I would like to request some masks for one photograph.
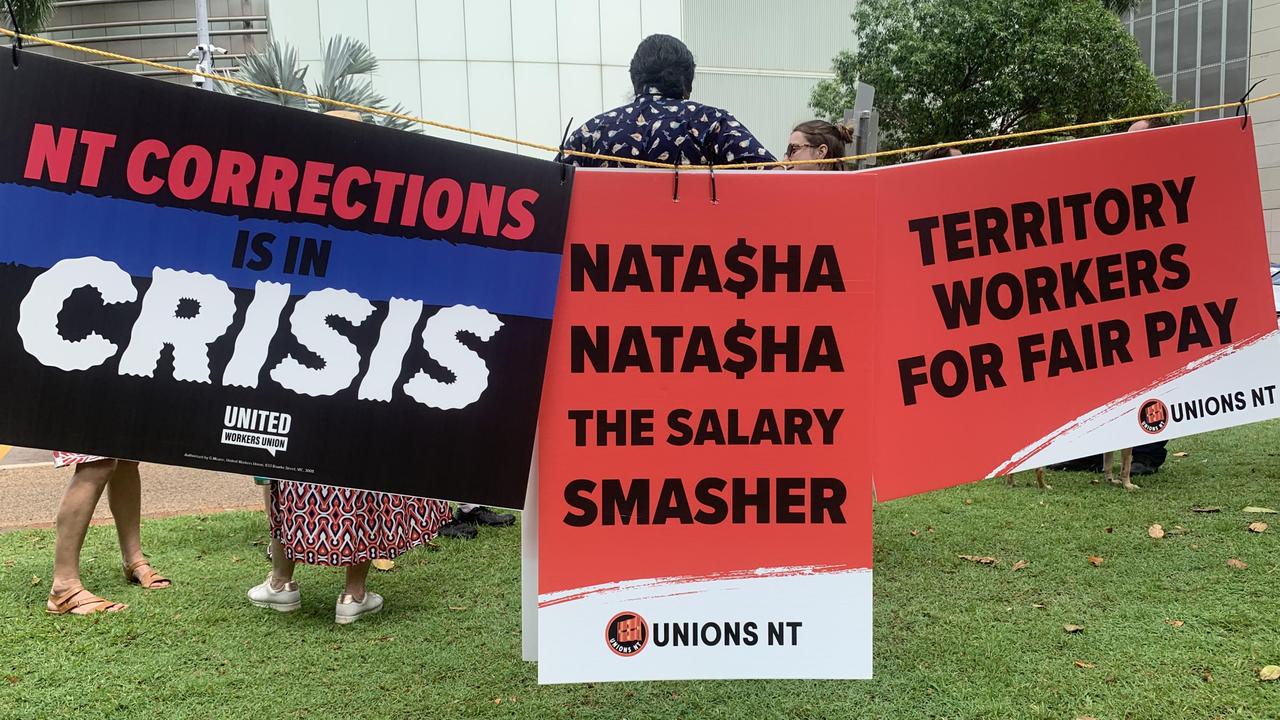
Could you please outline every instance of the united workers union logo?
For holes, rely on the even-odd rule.
[[[612,652],[623,657],[628,657],[636,655],[646,647],[649,637],[649,626],[643,617],[633,612],[622,612],[615,615],[608,623],[606,627],[606,643]]]
[[[1164,430],[1169,421],[1169,414],[1166,405],[1158,399],[1151,399],[1144,402],[1140,407],[1138,421],[1142,430],[1149,434],[1157,434]]]

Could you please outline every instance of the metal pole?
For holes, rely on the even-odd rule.
[[[197,20],[196,26],[197,40],[197,45],[193,52],[197,60],[196,65],[196,71],[208,73],[212,67],[213,56],[211,46],[209,32],[208,7],[207,0],[196,0]],[[212,90],[212,85],[204,77],[192,76],[192,80],[197,88]]]

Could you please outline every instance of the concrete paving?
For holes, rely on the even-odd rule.
[[[240,509],[263,510],[262,493],[251,477],[161,465],[143,464],[140,469],[142,481],[142,511],[145,518],[185,514],[198,514]],[[0,516],[0,531],[34,527],[51,527],[63,492],[73,472],[71,468],[54,469],[48,451],[12,448],[0,463]],[[111,522],[106,493],[95,510],[95,522]]]
[[[10,447],[6,452],[4,448],[9,446],[0,446],[0,467],[52,462],[52,455],[51,451],[30,448]]]

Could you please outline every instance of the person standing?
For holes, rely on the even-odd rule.
[[[117,612],[126,609],[127,605],[101,598],[83,587],[80,575],[80,554],[95,507],[105,489],[116,530],[123,563],[123,574],[128,582],[153,590],[172,587],[172,582],[154,571],[142,551],[140,533],[141,501],[141,484],[137,462],[84,454],[54,451],[54,467],[74,467],[72,479],[61,500],[56,518],[56,534],[53,578],[46,608],[47,613],[82,615]]]
[[[371,562],[376,559],[391,559],[432,539],[450,518],[449,504],[444,501],[273,479],[269,512],[272,569],[264,582],[250,589],[247,594],[252,605],[288,613],[301,608],[301,592],[293,574],[298,563],[345,568],[345,585],[335,604],[335,623],[348,624],[382,609],[385,600],[378,594],[367,590],[366,583]]]
[[[636,167],[624,160],[631,159],[687,165],[772,163],[776,158],[730,112],[690,100],[696,63],[686,44],[671,36],[658,34],[647,37],[640,43],[630,63],[629,73],[635,95],[634,101],[591,118],[567,139],[565,149],[620,158],[607,160],[569,155],[563,159],[566,163],[587,167]]]
[[[374,561],[388,562],[397,556],[432,539],[451,518],[450,507],[445,501],[281,480],[270,480],[266,501],[271,534],[270,557],[273,566],[265,581],[246,592],[251,605],[289,613],[302,607],[300,588],[293,578],[297,563],[345,568],[345,585],[335,604],[335,623],[346,625],[383,609],[383,596],[367,590],[367,574]],[[336,109],[324,115],[359,122],[359,113]]]
[[[852,131],[847,126],[817,119],[798,124],[789,136],[784,158],[785,160],[812,161],[844,157],[849,143],[853,141]],[[828,162],[815,162],[798,165],[785,166],[789,170],[820,171],[842,171],[852,169],[843,160],[832,160]]]
[[[1143,476],[1155,474],[1166,460],[1168,455],[1167,447],[1168,441],[1156,441],[1132,447],[1130,474],[1134,476]],[[1097,472],[1108,472],[1103,466],[1103,455],[1095,455],[1051,465],[1051,469]],[[1169,117],[1157,117],[1147,120],[1134,121],[1125,132],[1135,132],[1172,126],[1173,122]]]

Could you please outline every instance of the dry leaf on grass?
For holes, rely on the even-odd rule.
[[[465,611],[467,608],[463,606],[448,606],[448,609],[452,611]]]
[[[1202,678],[1204,682],[1209,683],[1215,682],[1212,675],[1209,671],[1204,671],[1202,674]]]
[[[41,580],[37,575],[32,575],[30,585],[33,586],[37,586],[41,584]]]
[[[1028,566],[1029,562],[1025,560],[1020,560],[1012,566],[1012,571],[1016,571],[1024,568]]]
[[[1092,565],[1096,567],[1102,565],[1105,561],[1103,557],[1097,556],[1088,556],[1087,561]]]
[[[1109,534],[1113,533],[1114,528],[1110,527],[1105,527],[1105,532]]]
[[[1077,660],[1073,663],[1075,667],[1082,669],[1091,669],[1096,668],[1096,664],[1080,660]]]
[[[1202,513],[1214,513],[1219,512],[1223,509],[1218,506],[1207,506],[1203,507],[1197,506],[1191,508],[1191,512]]]
[[[1189,453],[1185,452],[1174,452],[1176,453],[1172,453],[1173,457],[1184,457],[1188,456]]]
[[[1033,603],[1032,606],[1035,609],[1046,609],[1047,606],[1043,604],[1037,603]]]
[[[919,533],[917,530],[911,530],[910,533],[911,537],[918,537]]]
[[[1242,512],[1247,513],[1277,514],[1276,510],[1270,508],[1262,507],[1249,506],[1242,509]]]
[[[1148,535],[1154,539],[1159,539],[1165,537],[1165,532],[1163,528],[1160,524],[1152,524],[1148,530]]]
[[[1065,632],[1073,634],[1077,633],[1081,633],[1085,628],[1082,626],[1071,624],[1067,624],[1063,626]]]
[[[958,555],[959,558],[972,562],[985,565],[994,565],[998,563],[997,559],[993,557],[987,556]]]
[[[1259,672],[1259,679],[1263,681],[1274,681],[1280,679],[1280,666],[1273,665],[1269,665],[1262,668]]]
[[[1098,719],[1092,716],[1078,716],[1074,719],[1077,720],[1096,720]]]
[[[1252,532],[1257,533],[1262,533],[1266,531],[1269,527],[1268,523],[1260,522],[1255,522],[1248,525],[1248,529]]]
[[[973,504],[973,500],[967,498],[963,501],[964,505],[969,506]]]
[[[1231,558],[1226,561],[1226,564],[1230,567],[1236,569],[1245,569],[1249,566],[1244,562],[1235,558]]]
[[[1166,619],[1165,622],[1175,628],[1181,628],[1185,623],[1183,621],[1176,619]]]

